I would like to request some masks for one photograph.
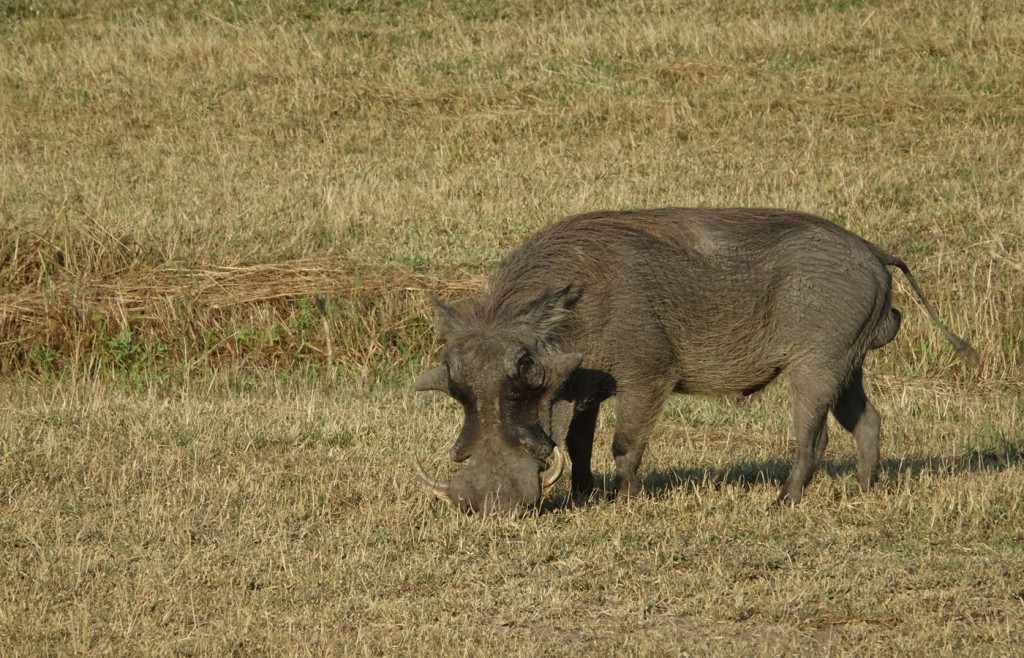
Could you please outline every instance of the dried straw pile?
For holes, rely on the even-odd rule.
[[[79,236],[15,235],[12,229],[0,229],[0,373],[72,367],[92,372],[108,367],[142,368],[147,367],[248,366],[286,368],[301,362],[329,364],[365,373],[387,374],[431,347],[429,292],[458,297],[481,285],[478,278],[463,274],[450,277],[413,272],[399,267],[365,267],[342,255],[285,262],[241,265],[200,265],[164,264],[140,245],[128,245],[94,227],[83,225]]]

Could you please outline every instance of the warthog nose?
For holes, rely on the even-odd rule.
[[[428,474],[419,462],[415,462],[417,476],[428,491],[445,502],[455,505],[464,512],[485,514],[507,512],[525,513],[527,509],[538,503],[540,497],[546,495],[563,474],[566,461],[565,453],[556,446],[552,451],[552,462],[546,469],[536,472],[536,489],[531,485],[523,489],[517,486],[506,487],[490,478],[481,487],[479,482],[472,484],[472,475],[468,481],[464,476],[468,471],[461,472],[453,482],[457,485],[453,490],[453,483],[447,483]],[[533,493],[527,494],[531,489]]]

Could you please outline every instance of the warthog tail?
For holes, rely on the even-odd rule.
[[[884,263],[888,266],[894,266],[901,270],[924,307],[932,322],[936,325],[951,344],[960,359],[972,366],[976,366],[979,362],[979,357],[975,349],[962,338],[951,332],[948,328],[939,318],[937,314],[925,296],[920,286],[913,275],[909,267],[903,260],[876,248],[877,252]]]

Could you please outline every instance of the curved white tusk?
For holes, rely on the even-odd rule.
[[[417,470],[417,474],[428,490],[440,499],[450,504],[453,502],[449,493],[449,485],[428,475],[420,463],[416,460],[415,465]]]
[[[550,488],[556,483],[563,473],[565,462],[564,452],[557,446],[555,446],[552,453],[552,463],[550,467],[540,473],[540,480],[542,495],[545,495]]]

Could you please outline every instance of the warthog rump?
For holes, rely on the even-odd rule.
[[[891,265],[903,271],[933,322],[966,361],[977,359],[972,348],[942,325],[905,263],[837,225],[809,214],[769,209],[666,209],[591,213],[567,217],[534,234],[500,263],[487,290],[451,305],[436,299],[438,328],[446,343],[441,364],[417,377],[415,389],[444,391],[463,405],[464,427],[448,454],[454,462],[469,461],[447,484],[419,471],[429,491],[469,512],[517,512],[534,505],[564,470],[558,446],[569,454],[573,494],[586,496],[595,486],[590,462],[599,403],[615,394],[619,401],[613,443],[616,495],[627,496],[638,491],[637,471],[646,443],[670,393],[751,394],[787,372],[796,434],[796,457],[778,500],[797,504],[827,445],[826,417],[830,412],[854,437],[858,451],[858,481],[863,491],[871,487],[878,470],[880,415],[864,394],[862,365],[867,351],[885,345],[897,335],[902,315],[891,306]]]

